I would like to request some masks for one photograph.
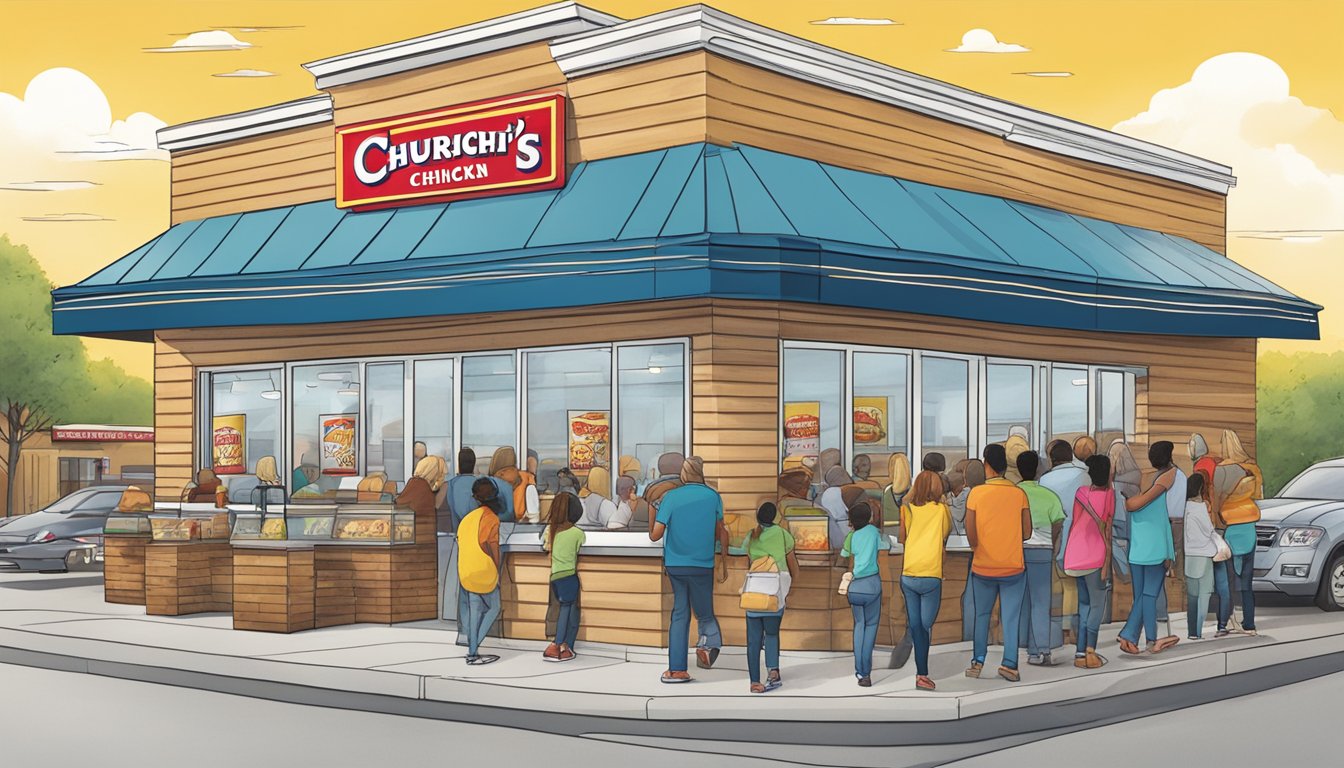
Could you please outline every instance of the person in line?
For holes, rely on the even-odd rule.
[[[1067,441],[1057,439],[1050,442],[1046,449],[1052,469],[1040,477],[1040,484],[1054,493],[1061,500],[1074,498],[1078,490],[1086,485],[1088,476],[1085,464],[1075,461],[1073,449]],[[1081,624],[1078,609],[1079,596],[1076,580],[1067,578],[1063,572],[1064,549],[1070,539],[1071,527],[1075,520],[1070,513],[1073,505],[1069,504],[1060,535],[1065,544],[1054,560],[1061,579],[1062,602],[1061,613],[1063,641],[1066,645],[1075,643],[1078,638],[1076,630]]]
[[[446,459],[441,456],[432,456],[438,466],[437,472],[440,480],[435,495],[436,525],[436,531],[440,533],[452,533],[452,518],[448,503],[448,489],[449,467]]]
[[[944,496],[948,495],[951,489],[950,483],[947,474],[947,461],[945,455],[939,452],[931,452],[924,455],[921,464],[921,471],[929,471],[939,475],[944,487]]]
[[[1128,515],[1125,509],[1125,500],[1141,493],[1142,473],[1130,447],[1123,438],[1117,438],[1110,446],[1108,453],[1112,468],[1112,485],[1117,495],[1116,513],[1112,525],[1111,571],[1112,577],[1106,596],[1107,611],[1103,619],[1103,623],[1111,622],[1112,594],[1115,579],[1129,584],[1128,553],[1129,532]]]
[[[872,468],[872,457],[867,454],[857,454],[854,458],[852,464],[852,471],[853,483],[861,486],[875,498],[879,498],[882,488],[876,481],[870,479]]]
[[[637,482],[632,476],[622,474],[616,481],[616,509],[607,522],[605,527],[609,530],[629,530],[634,515],[634,511],[640,502],[636,495]]]
[[[202,469],[197,472],[195,485],[185,489],[183,495],[183,501],[190,503],[215,503],[217,495],[223,485],[212,469]]]
[[[543,660],[550,662],[569,662],[577,656],[574,650],[580,624],[578,600],[581,586],[577,570],[579,552],[586,539],[586,533],[577,525],[585,513],[583,505],[574,495],[561,493],[553,498],[548,515],[546,536],[543,542],[543,549],[551,554],[550,590],[552,598],[559,605],[554,639],[543,652]]]
[[[1133,603],[1127,620],[1119,635],[1118,641],[1122,651],[1131,655],[1141,653],[1138,644],[1140,630],[1147,636],[1149,652],[1157,654],[1177,644],[1180,639],[1173,635],[1157,636],[1157,601],[1162,592],[1163,581],[1171,572],[1175,555],[1167,499],[1176,484],[1178,471],[1172,462],[1173,444],[1169,441],[1156,441],[1149,447],[1149,462],[1158,473],[1150,487],[1142,493],[1126,501],[1126,509],[1129,513],[1130,531],[1129,559],[1134,592]]]
[[[1193,471],[1204,475],[1206,495],[1211,491],[1216,468],[1222,459],[1211,454],[1206,439],[1199,433],[1192,433],[1188,445],[1188,451],[1193,467]]]
[[[595,466],[590,469],[584,491],[580,494],[584,513],[579,525],[586,529],[605,529],[617,513],[616,504],[607,496],[611,491],[611,479],[609,471],[605,467]]]
[[[767,501],[759,506],[756,516],[758,525],[748,534],[743,546],[744,553],[753,567],[767,556],[781,573],[781,584],[779,596],[780,609],[772,612],[746,611],[747,655],[751,692],[760,694],[782,687],[782,676],[780,670],[780,631],[789,585],[799,574],[794,539],[788,530],[778,524],[778,510],[775,504]],[[761,657],[763,651],[765,659],[766,678],[761,677]]]
[[[1253,563],[1256,545],[1255,524],[1260,518],[1260,511],[1254,501],[1263,498],[1263,479],[1260,469],[1245,451],[1237,434],[1231,430],[1224,430],[1222,436],[1223,458],[1215,469],[1212,493],[1215,524],[1224,529],[1223,536],[1233,555],[1225,568],[1233,596],[1239,593],[1242,611],[1240,630],[1243,634],[1256,635],[1255,606],[1253,587]],[[1225,634],[1234,627],[1232,599],[1224,610],[1220,603],[1220,634]]]
[[[561,467],[557,472],[557,493],[569,493],[577,498],[582,498],[582,483],[569,467]]]
[[[916,660],[916,689],[932,691],[937,687],[929,675],[928,657],[931,643],[931,632],[940,608],[946,542],[952,530],[951,514],[945,502],[943,480],[938,473],[925,469],[916,478],[899,511],[898,540],[904,547],[903,564],[900,585],[905,604],[908,634],[911,638]]]
[[[621,455],[618,460],[618,476],[626,476],[634,480],[637,488],[640,484],[642,470],[642,466],[638,459],[629,455]]]
[[[1086,460],[1095,454],[1097,449],[1096,441],[1092,437],[1084,435],[1074,440],[1072,447],[1073,454],[1078,465],[1086,471]]]
[[[1007,469],[1006,451],[1002,445],[992,443],[982,451],[987,482],[971,491],[967,501],[966,532],[972,551],[971,587],[973,591],[975,616],[973,637],[974,643],[973,657],[965,675],[974,678],[980,677],[987,654],[991,615],[996,601],[1000,603],[1000,618],[1003,629],[1004,655],[997,674],[1009,682],[1019,682],[1018,655],[1020,638],[1019,627],[1026,582],[1023,544],[1032,535],[1032,517],[1027,495],[1003,476]]]
[[[1081,621],[1076,642],[1074,666],[1085,669],[1098,669],[1108,661],[1096,652],[1101,624],[1106,613],[1109,591],[1107,587],[1111,577],[1111,523],[1115,516],[1117,497],[1111,482],[1112,465],[1107,455],[1093,455],[1086,461],[1090,484],[1077,490],[1071,504],[1074,521],[1065,549],[1063,573],[1075,580]]]
[[[857,682],[860,687],[871,687],[872,658],[881,615],[882,585],[878,564],[878,552],[884,545],[883,537],[875,526],[871,525],[872,510],[865,501],[855,504],[848,512],[848,522],[851,530],[844,540],[840,557],[851,559],[851,578],[846,595],[853,614],[853,650]]]
[[[506,501],[507,516],[505,520],[509,522],[522,521],[535,524],[540,520],[540,506],[535,475],[519,470],[515,449],[510,446],[504,446],[497,449],[493,455],[488,472],[489,476],[502,482],[500,489],[502,498]]]
[[[1017,471],[1021,479],[1018,486],[1027,496],[1031,513],[1032,533],[1024,549],[1026,588],[1023,610],[1023,634],[1028,650],[1028,664],[1039,666],[1052,666],[1051,610],[1055,555],[1060,551],[1062,527],[1065,516],[1060,498],[1052,491],[1042,486],[1036,479],[1040,464],[1040,457],[1035,451],[1027,450],[1017,456]]]
[[[425,456],[420,459],[415,466],[413,475],[407,482],[394,501],[396,506],[410,509],[414,512],[417,530],[422,523],[436,518],[435,498],[443,479],[441,466],[435,457]]]
[[[1019,484],[1023,478],[1019,474],[1017,466],[1017,460],[1020,455],[1031,450],[1028,432],[1024,426],[1015,425],[1009,428],[1009,433],[1003,444],[1005,449],[1008,463],[1008,470],[1005,476],[1011,482]]]
[[[1204,474],[1197,471],[1188,478],[1183,546],[1185,557],[1184,562],[1187,596],[1187,619],[1188,639],[1197,641],[1203,639],[1203,626],[1208,613],[1209,603],[1216,586],[1220,589],[1220,605],[1230,600],[1226,578],[1216,585],[1215,570],[1222,570],[1222,564],[1214,560],[1219,550],[1219,541],[1206,500],[1207,492]]]
[[[816,464],[812,469],[814,478],[820,481],[821,485],[816,489],[815,498],[819,499],[822,493],[831,485],[826,478],[832,468],[840,468],[845,478],[845,485],[852,481],[848,473],[844,471],[841,465],[841,451],[837,448],[828,448],[821,451],[816,460]]]
[[[286,500],[284,484],[279,475],[277,462],[274,456],[267,455],[258,459],[255,472],[256,484],[248,494],[250,503],[255,507],[264,511],[271,504],[284,504]]]
[[[680,486],[668,490],[659,496],[656,515],[649,534],[651,541],[664,541],[663,553],[665,570],[672,587],[674,600],[669,630],[669,668],[661,677],[663,683],[684,683],[693,680],[686,669],[691,612],[695,614],[699,638],[696,650],[697,667],[709,670],[717,659],[722,645],[721,633],[714,613],[713,594],[717,546],[718,582],[726,582],[729,535],[725,522],[721,496],[704,482],[702,464],[698,456],[683,460]]]
[[[809,496],[812,480],[810,471],[802,467],[798,467],[790,469],[784,469],[777,478],[778,500],[777,506],[781,515],[794,508],[805,509],[813,509],[814,505]]]
[[[662,498],[665,494],[682,485],[681,471],[686,459],[683,454],[675,452],[661,454],[657,463],[658,476],[646,486],[642,496],[644,503],[636,511],[634,520],[637,526],[647,525],[651,523],[651,519],[641,519],[641,511],[645,517],[656,516]]]
[[[497,655],[480,653],[480,645],[500,614],[500,599],[499,580],[501,563],[500,532],[500,518],[504,510],[497,485],[488,478],[477,478],[473,483],[472,492],[478,506],[464,517],[458,527],[458,574],[461,591],[466,595],[465,624],[468,651],[465,662],[470,665],[490,664],[500,659]]]
[[[843,487],[851,484],[851,479],[843,467],[834,464],[829,467],[823,480],[823,489],[817,498],[817,505],[828,513],[829,522],[829,537],[832,542],[842,539],[847,534],[848,513],[849,509],[845,502]]]
[[[966,531],[966,517],[967,503],[971,492],[985,483],[986,475],[984,464],[978,459],[967,459],[958,462],[949,474],[952,486],[949,507],[954,525],[954,531],[964,535]],[[970,585],[973,555],[967,565],[966,584],[962,597],[963,640],[971,640],[974,635],[975,609],[974,594]]]
[[[458,474],[449,481],[447,495],[452,531],[457,533],[465,516],[481,506],[474,491],[477,480],[483,479],[475,473],[477,457],[473,449],[464,447],[459,450],[457,458]],[[444,588],[445,602],[451,595],[455,598],[451,604],[456,606],[455,618],[458,622],[457,645],[467,645],[466,620],[468,616],[468,592],[457,583],[459,556],[463,542],[459,534],[454,540],[449,553]],[[495,486],[498,504],[488,508],[497,512],[507,510],[506,499],[511,498],[511,490],[504,481],[498,478],[484,478]],[[506,511],[500,521],[512,521]]]
[[[888,475],[890,482],[882,492],[880,498],[884,521],[894,522],[900,520],[900,509],[905,495],[909,492],[911,485],[911,470],[909,460],[905,453],[899,452],[892,454],[888,462]]]
[[[464,447],[459,450],[457,457],[458,474],[448,481],[448,501],[450,513],[452,517],[452,530],[456,531],[462,519],[478,506],[472,494],[472,488],[477,478],[475,472],[476,456],[474,450],[468,447]]]
[[[909,460],[903,453],[894,454],[889,465],[889,476],[896,478],[905,478],[907,490],[899,494],[894,493],[898,487],[895,481],[889,488],[892,492],[883,494],[883,519],[894,525],[903,525],[900,508],[908,494],[910,471]],[[945,455],[938,452],[930,452],[921,459],[921,472],[931,472],[937,476],[940,486],[939,500],[948,503],[951,486],[946,473],[947,468]],[[904,668],[914,648],[914,641],[908,621],[901,637],[893,649],[888,664],[889,669]],[[892,614],[899,613],[893,607]],[[888,506],[889,502],[893,502],[895,506]]]

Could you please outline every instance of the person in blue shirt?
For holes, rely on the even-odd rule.
[[[1157,602],[1163,591],[1164,580],[1172,573],[1175,555],[1172,527],[1168,511],[1167,497],[1179,480],[1184,492],[1184,483],[1172,461],[1173,445],[1170,441],[1156,441],[1149,447],[1149,461],[1158,473],[1149,489],[1124,501],[1130,524],[1129,559],[1133,589],[1133,604],[1128,618],[1117,639],[1122,651],[1128,654],[1141,653],[1138,643],[1140,631],[1147,637],[1149,653],[1159,653],[1177,644],[1180,639],[1173,635],[1157,636]]]
[[[669,667],[660,680],[665,683],[684,683],[692,680],[687,670],[688,639],[691,613],[695,614],[699,638],[696,651],[697,666],[709,670],[717,659],[723,641],[714,612],[713,599],[717,545],[718,582],[726,582],[729,535],[724,523],[723,503],[718,493],[706,485],[700,457],[684,459],[681,475],[682,484],[662,496],[649,536],[651,541],[664,541],[664,566],[673,590],[674,601],[669,630]]]
[[[880,621],[882,600],[882,582],[879,574],[878,555],[879,550],[890,546],[876,527],[871,525],[871,508],[865,500],[861,500],[848,510],[849,523],[852,530],[845,538],[840,557],[852,558],[851,571],[852,576],[846,595],[853,614],[853,651],[855,663],[855,673],[859,687],[871,687],[872,657]]]

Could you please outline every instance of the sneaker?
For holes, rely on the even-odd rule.
[[[1193,641],[1200,641],[1204,638],[1198,635],[1188,635],[1186,640]]]
[[[936,684],[929,677],[920,675],[916,677],[915,685],[917,690],[928,691],[932,691],[936,690]]]
[[[774,690],[782,687],[782,677],[780,674],[779,670],[770,670],[765,685],[767,691]]]
[[[1009,682],[1015,683],[1020,681],[1020,674],[1017,669],[1005,666],[1000,666],[997,671],[998,676]]]
[[[1219,638],[1223,638],[1229,636],[1230,632],[1228,629],[1223,628],[1216,631],[1214,637],[1215,639]]]
[[[667,684],[690,683],[693,679],[687,671],[672,671],[670,670],[663,673],[661,677],[661,682]]]
[[[707,669],[711,669],[719,656],[720,652],[720,648],[712,648],[698,647],[696,650],[696,660],[698,668]]]
[[[1028,657],[1028,664],[1036,666],[1044,666],[1046,667],[1053,666],[1052,658],[1050,653],[1043,654],[1033,655]]]
[[[547,662],[556,662],[560,660],[560,650],[558,645],[554,643],[550,643],[543,653],[543,660]]]
[[[496,662],[501,658],[497,655],[484,654],[480,655],[467,657],[467,664],[476,666],[481,665],[486,665]]]
[[[1253,637],[1258,636],[1258,631],[1254,628],[1243,628],[1242,632],[1244,635]]]
[[[859,677],[857,683],[859,687],[871,687],[872,684],[870,676],[863,676]]]
[[[979,678],[984,665],[983,662],[976,661],[972,661],[971,665],[965,670],[965,676],[969,678]]]
[[[576,653],[566,646],[562,646],[559,650],[559,655],[556,661],[561,662],[566,662],[574,660],[576,657]]]

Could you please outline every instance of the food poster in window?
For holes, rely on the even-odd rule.
[[[818,456],[820,452],[820,433],[821,429],[819,401],[804,401],[784,403],[784,435],[786,456]]]
[[[610,411],[605,410],[595,411],[569,410],[567,414],[569,427],[568,449],[569,465],[572,471],[582,474],[595,467],[610,467]]]
[[[889,398],[884,396],[856,396],[853,400],[853,438],[856,445],[864,445],[885,444],[888,432]]]
[[[319,416],[320,454],[320,470],[323,475],[342,476],[351,476],[357,474],[357,459],[356,434],[357,416],[353,414],[331,414]]]
[[[245,447],[246,429],[246,416],[242,414],[216,415],[212,421],[212,468],[216,475],[246,474],[247,464]]]

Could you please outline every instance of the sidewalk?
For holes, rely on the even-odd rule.
[[[670,686],[658,682],[667,657],[656,649],[579,645],[580,658],[566,664],[543,663],[540,643],[496,640],[491,645],[502,661],[485,667],[467,667],[453,631],[439,621],[389,626],[357,625],[283,635],[233,631],[228,614],[148,618],[142,608],[102,603],[101,578],[95,574],[0,576],[0,661],[45,666],[239,693],[248,682],[297,686],[319,694],[313,704],[360,709],[363,696],[392,697],[403,701],[521,710],[539,716],[549,713],[653,722],[749,719],[776,722],[946,723],[1036,706],[1099,699],[1217,678],[1344,651],[1344,617],[1307,607],[1258,609],[1261,636],[1187,642],[1159,656],[1127,657],[1113,643],[1118,624],[1102,628],[1102,650],[1112,663],[1097,671],[1074,669],[1070,650],[1059,649],[1053,669],[1022,665],[1022,682],[1014,685],[991,676],[976,681],[963,677],[970,644],[937,647],[931,658],[931,672],[940,689],[934,694],[915,691],[913,660],[900,670],[884,670],[887,652],[878,650],[871,689],[857,688],[848,653],[785,653],[781,663],[785,687],[766,695],[749,694],[742,649],[726,648],[713,671],[693,669],[694,684]],[[1172,631],[1185,637],[1184,617],[1172,616]],[[989,675],[998,663],[997,649],[990,648]],[[485,721],[510,724],[502,713]]]

